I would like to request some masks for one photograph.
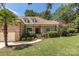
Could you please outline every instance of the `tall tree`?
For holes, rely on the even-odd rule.
[[[47,10],[53,9],[52,8],[52,3],[47,3]]]
[[[41,14],[39,16],[48,20],[50,20],[52,17],[51,11],[52,7],[52,3],[46,3],[46,10],[45,10],[39,13]]]
[[[42,17],[49,20],[49,18],[50,20],[52,16],[51,15],[52,3],[46,3],[47,7],[46,5],[46,10],[43,12],[39,13],[32,10],[26,10],[25,12],[25,16],[37,16]],[[32,5],[32,3],[28,3],[28,5]]]
[[[5,47],[8,47],[8,41],[6,40],[8,40],[7,36],[8,38],[8,33],[7,29],[8,27],[8,23],[13,22],[16,18],[17,16],[12,12],[7,9],[6,10],[5,4],[1,3],[1,7],[4,8],[0,10],[0,19],[1,17],[0,21],[2,21],[4,25],[4,37]]]
[[[52,19],[52,15],[50,11],[42,11],[44,12],[40,12],[39,16],[45,19],[50,20]]]
[[[46,4],[47,6],[44,14],[44,18],[49,19],[47,20],[51,19],[51,15],[52,3],[48,3]]]
[[[25,12],[25,16],[39,16],[39,13],[32,10],[30,10],[26,9]]]
[[[77,6],[78,8],[78,4],[66,4],[68,5],[63,5],[54,13],[53,17],[58,20],[61,19],[61,20],[65,20],[67,22],[72,22],[76,17],[79,11],[78,12]],[[75,10],[76,8],[77,10]]]

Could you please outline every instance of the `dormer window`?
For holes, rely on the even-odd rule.
[[[35,23],[37,22],[36,18],[31,18],[32,22]]]
[[[30,22],[28,18],[23,18],[26,23],[30,23]]]

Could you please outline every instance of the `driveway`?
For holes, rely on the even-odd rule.
[[[34,41],[28,41],[30,42],[25,41],[15,42],[8,42],[8,45],[15,45],[26,44],[31,44],[36,43],[42,41],[42,39],[38,39]],[[0,48],[3,48],[5,46],[4,43],[5,42],[0,42]]]

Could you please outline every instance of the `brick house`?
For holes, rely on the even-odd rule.
[[[25,24],[26,26],[26,32],[32,32],[30,33],[40,34],[45,33],[49,31],[58,31],[58,28],[60,24],[60,22],[52,20],[48,20],[38,17],[18,17],[18,20],[17,18],[16,23],[10,24],[8,26],[8,41],[20,41],[24,28]],[[4,41],[4,36],[3,32],[4,28],[3,30],[3,26],[0,22],[0,41]],[[62,24],[63,26],[63,23]]]
[[[60,22],[52,20],[48,20],[38,17],[33,17],[35,16],[31,17],[19,17],[23,22],[26,26],[26,31],[29,32],[37,34],[40,34],[45,33],[49,31],[58,31],[58,28],[60,24]],[[63,23],[62,24],[63,26]]]

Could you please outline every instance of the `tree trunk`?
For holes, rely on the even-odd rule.
[[[5,18],[4,23],[4,35],[5,47],[8,47],[7,36],[8,32],[7,34],[7,20]]]

